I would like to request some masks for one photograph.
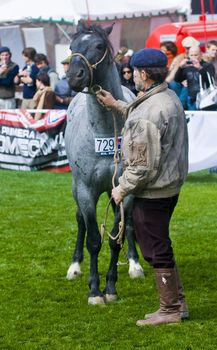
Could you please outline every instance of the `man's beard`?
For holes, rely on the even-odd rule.
[[[143,82],[144,81],[140,81],[137,83],[135,83],[135,87],[137,91],[144,91],[145,90],[145,86]]]

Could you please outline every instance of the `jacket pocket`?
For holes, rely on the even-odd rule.
[[[133,142],[129,142],[128,144],[129,150],[129,164],[134,166],[137,165],[141,165],[146,166],[147,164],[147,144],[138,144]]]

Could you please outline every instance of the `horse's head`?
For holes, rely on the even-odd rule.
[[[101,75],[105,74],[106,65],[107,67],[111,64],[113,55],[113,50],[108,38],[108,36],[111,32],[113,26],[103,29],[102,27],[95,25],[87,27],[82,22],[77,28],[77,32],[73,36],[70,48],[72,52],[72,56],[70,65],[69,70],[67,74],[68,81],[71,88],[76,91],[82,91],[86,87],[90,87],[95,84],[99,83]]]

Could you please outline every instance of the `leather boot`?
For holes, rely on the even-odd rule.
[[[155,269],[156,282],[160,297],[160,310],[151,317],[147,319],[139,320],[136,322],[137,326],[154,325],[156,326],[162,324],[179,323],[181,320],[180,313],[179,309],[180,309],[179,295],[178,291],[176,271],[174,268],[164,268],[160,269]]]
[[[177,280],[178,289],[180,306],[180,311],[179,309],[181,320],[185,320],[189,318],[189,313],[187,304],[185,300],[185,297],[183,285],[180,278],[179,272],[177,268],[177,265],[175,265],[176,274]],[[145,314],[145,317],[143,318],[147,319],[154,316],[155,314],[159,313],[160,309],[153,313]]]

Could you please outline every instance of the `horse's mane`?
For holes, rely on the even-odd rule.
[[[88,25],[83,22],[80,22],[77,28],[77,32],[72,36],[72,40],[74,40],[80,36],[82,34],[90,34],[94,33],[100,36],[103,40],[108,50],[108,53],[109,61],[111,61],[113,60],[114,52],[112,45],[108,37],[108,35],[105,29],[104,29],[99,25],[94,24],[92,25]]]

